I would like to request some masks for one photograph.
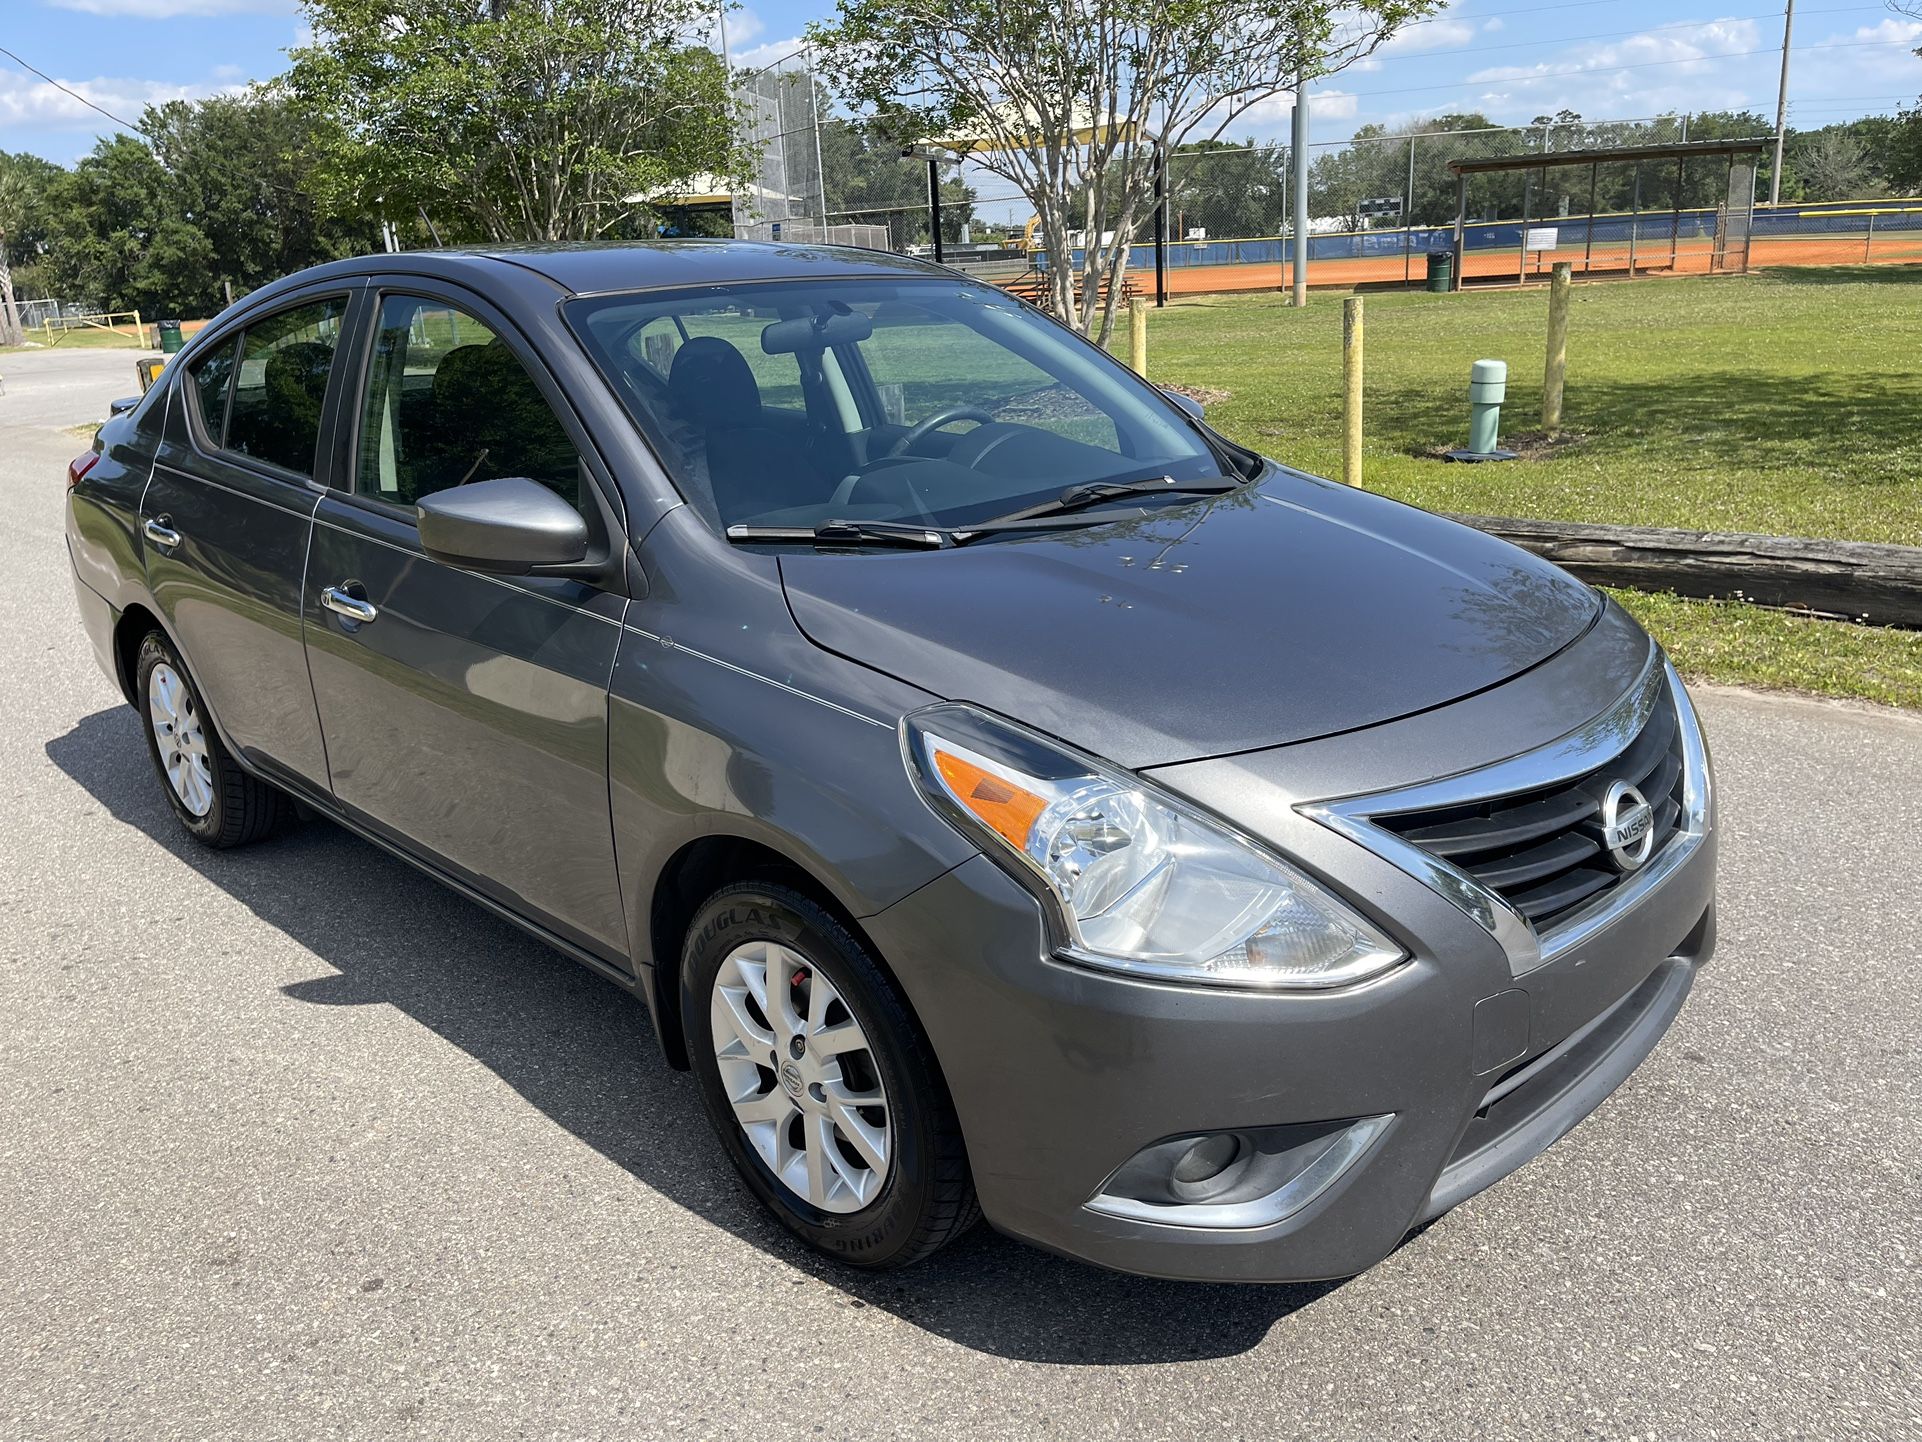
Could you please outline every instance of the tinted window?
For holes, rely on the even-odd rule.
[[[223,442],[230,382],[238,340],[223,345],[216,351],[202,358],[189,371],[193,391],[203,425],[208,435],[217,446]]]
[[[304,476],[312,476],[323,402],[345,308],[345,299],[332,298],[285,311],[249,326],[243,336],[224,440],[224,447]]]
[[[578,506],[582,487],[578,452],[524,365],[503,340],[474,317],[438,301],[405,296],[383,298],[366,396],[362,399],[355,486],[357,493],[406,507],[434,492],[473,481],[524,476],[545,484]]]

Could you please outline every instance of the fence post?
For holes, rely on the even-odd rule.
[[[1864,260],[1866,264],[1870,259],[1874,233],[1875,213],[1872,209],[1867,216],[1867,229],[1865,239]]]
[[[1130,367],[1143,378],[1147,378],[1147,341],[1148,303],[1144,297],[1133,297],[1130,301]]]
[[[1343,313],[1343,365],[1344,385],[1343,482],[1350,487],[1360,487],[1362,480],[1362,426],[1364,342],[1363,299],[1359,295],[1345,299]]]
[[[1554,262],[1551,274],[1545,372],[1542,405],[1542,427],[1552,436],[1561,426],[1566,364],[1566,349],[1572,266],[1570,262]]]

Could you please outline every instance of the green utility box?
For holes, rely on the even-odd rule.
[[[171,355],[179,352],[184,344],[181,327],[181,323],[177,320],[162,319],[157,324],[160,348],[164,354]]]
[[[1454,266],[1453,251],[1437,250],[1427,253],[1426,290],[1431,293],[1445,293],[1452,289]]]

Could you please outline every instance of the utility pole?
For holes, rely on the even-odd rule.
[[[1794,0],[1786,0],[1774,152],[1770,188],[1770,207],[1779,205],[1780,184],[1783,166],[1787,99]]]
[[[1292,119],[1292,152],[1295,171],[1293,205],[1293,278],[1292,305],[1305,308],[1307,298],[1309,210],[1308,151],[1309,113],[1307,65],[1304,58],[1298,69]]]

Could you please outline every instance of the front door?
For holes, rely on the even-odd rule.
[[[551,380],[531,367],[501,318],[475,300],[392,293],[379,296],[360,393],[342,408],[351,477],[320,501],[308,569],[307,647],[335,795],[358,819],[579,946],[626,968],[628,948],[615,870],[607,783],[607,691],[626,599],[572,580],[489,576],[433,561],[420,549],[413,503],[432,491],[490,477],[525,476],[549,485],[582,507],[592,531],[606,526],[571,418],[563,423]]]

